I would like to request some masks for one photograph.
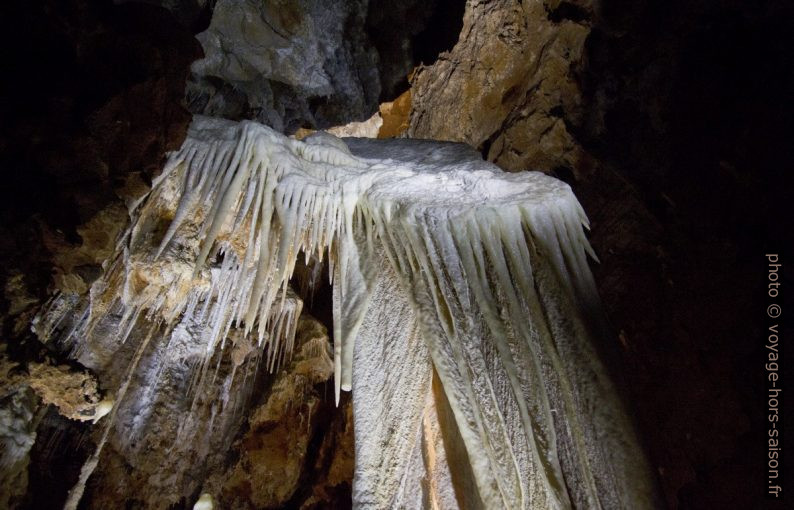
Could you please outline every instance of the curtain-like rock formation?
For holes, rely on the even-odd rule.
[[[583,234],[584,213],[566,184],[538,173],[505,174],[464,145],[417,141],[342,140],[320,132],[299,142],[253,122],[235,123],[198,117],[182,149],[172,155],[149,195],[131,206],[132,223],[85,302],[67,297],[55,298],[36,326],[41,338],[59,338],[83,364],[99,371],[115,390],[116,401],[95,454],[87,464],[67,506],[75,506],[96,465],[119,455],[140,469],[133,474],[144,485],[176,488],[161,505],[193,495],[207,459],[228,448],[256,372],[272,370],[292,353],[302,301],[289,289],[298,256],[310,267],[327,261],[333,284],[334,332],[333,364],[336,392],[352,389],[356,445],[353,504],[363,508],[449,506],[498,508],[572,507],[647,508],[653,505],[653,483],[629,422],[600,361],[594,339],[602,334],[597,296],[585,257],[590,248]],[[154,466],[181,464],[180,468],[156,468],[143,477],[143,452],[163,456]],[[157,421],[166,414],[181,413],[182,420]],[[116,453],[102,456],[106,442]],[[154,424],[161,433],[146,434]]]

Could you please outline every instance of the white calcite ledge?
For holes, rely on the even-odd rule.
[[[655,499],[652,479],[630,422],[597,355],[592,336],[598,332],[598,300],[586,255],[591,252],[583,230],[587,217],[567,184],[537,172],[504,173],[466,145],[426,141],[346,139],[319,132],[299,142],[259,124],[196,117],[181,149],[172,154],[149,195],[132,207],[132,225],[100,282],[92,287],[90,308],[77,332],[89,330],[112,302],[121,302],[126,311],[119,328],[119,342],[140,315],[170,331],[200,331],[205,361],[226,342],[230,331],[238,331],[266,353],[261,360],[272,371],[291,351],[302,302],[289,288],[298,255],[310,266],[327,262],[333,285],[335,394],[352,389],[356,452],[352,502],[358,508],[651,508]]]

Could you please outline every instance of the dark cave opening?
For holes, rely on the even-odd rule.
[[[465,7],[465,1],[457,0],[438,0],[425,29],[416,36],[413,42],[413,55],[416,63],[428,66],[433,64],[441,53],[451,50],[459,38],[463,24],[463,18]]]
[[[23,508],[46,510],[61,508],[68,492],[74,485],[84,462],[95,449],[91,437],[92,427],[90,422],[75,422],[60,415],[53,405],[46,407],[37,427],[37,438],[30,455],[29,483],[31,488]]]
[[[367,32],[380,57],[381,92],[379,102],[392,101],[410,87],[408,78],[414,67],[421,65],[429,66],[435,63],[441,53],[453,49],[462,28],[465,0],[439,0],[399,2],[377,0],[370,3],[367,18]]]
[[[760,371],[764,357],[759,318],[764,316],[763,255],[769,251],[791,253],[780,222],[788,223],[784,162],[793,159],[787,133],[794,132],[790,114],[792,100],[791,7],[770,1],[762,6],[745,2],[675,2],[664,4],[611,1],[601,3],[586,45],[586,64],[579,71],[586,98],[585,119],[576,132],[587,148],[606,166],[601,178],[614,173],[616,182],[625,182],[650,214],[649,255],[637,242],[629,248],[636,254],[631,262],[607,262],[596,270],[606,282],[618,273],[634,271],[652,308],[605,295],[614,322],[660,324],[644,342],[645,355],[623,354],[628,379],[636,381],[633,398],[652,458],[678,466],[661,474],[667,482],[695,474],[677,493],[665,484],[667,503],[680,508],[715,508],[730,504],[749,508],[760,495],[746,492],[746,479],[763,479],[760,443],[764,443],[763,383]],[[572,183],[587,208],[594,190],[584,182]],[[670,459],[681,440],[690,443],[684,461]],[[624,333],[629,339],[649,335],[638,326]],[[659,406],[650,394],[672,410],[658,422]],[[682,363],[703,367],[697,375],[680,369]],[[714,429],[708,440],[689,431]],[[593,200],[591,211],[614,206]],[[716,380],[731,389],[715,392]],[[632,222],[640,222],[639,208],[634,208]],[[656,388],[656,381],[667,381],[665,389]],[[661,278],[649,278],[648,272],[659,272]],[[686,409],[679,417],[672,409]],[[711,400],[697,394],[714,394]]]
[[[305,255],[302,251],[297,257],[295,271],[289,285],[298,292],[303,302],[304,309],[326,327],[330,339],[333,343],[333,317],[332,300],[333,288],[330,282],[327,251],[322,263],[312,259],[306,264]]]
[[[556,23],[560,23],[564,20],[569,20],[577,23],[588,20],[592,17],[586,9],[571,2],[563,1],[555,8],[549,11],[548,16],[550,20]]]

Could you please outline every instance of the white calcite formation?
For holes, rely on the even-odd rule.
[[[595,338],[601,334],[597,295],[587,261],[590,249],[583,230],[586,218],[568,185],[538,172],[506,174],[464,145],[410,140],[342,140],[321,132],[298,142],[252,121],[237,123],[196,116],[182,149],[172,154],[149,195],[133,206],[132,224],[101,280],[92,287],[90,304],[72,330],[71,341],[86,359],[94,328],[110,310],[122,310],[116,329],[121,343],[143,316],[152,326],[144,341],[175,342],[186,332],[201,339],[196,381],[211,373],[213,354],[231,341],[235,348],[262,353],[254,358],[272,371],[292,349],[301,303],[289,288],[298,256],[311,268],[327,263],[333,286],[335,390],[353,391],[356,469],[353,484],[353,506],[364,508],[650,508],[653,504],[653,485],[635,434],[595,349]],[[126,389],[121,383],[110,419],[102,420],[109,428]],[[42,323],[43,336],[55,326]]]

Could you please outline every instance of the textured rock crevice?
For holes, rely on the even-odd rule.
[[[333,370],[330,344],[324,327],[314,319],[304,316],[298,326],[296,346],[291,362],[277,374],[269,388],[261,393],[263,402],[251,410],[246,429],[231,448],[236,461],[224,465],[212,472],[202,487],[202,491],[218,495],[216,499],[223,508],[275,508],[291,505],[305,507],[311,504],[312,495],[303,494],[312,486],[315,463],[332,462],[334,446],[324,444],[343,435],[342,431],[329,431],[337,417],[344,423],[347,406],[334,413],[329,396],[320,390],[330,387]],[[350,477],[344,467],[326,466],[329,490],[350,482]],[[329,501],[331,495],[324,493],[319,501]]]

